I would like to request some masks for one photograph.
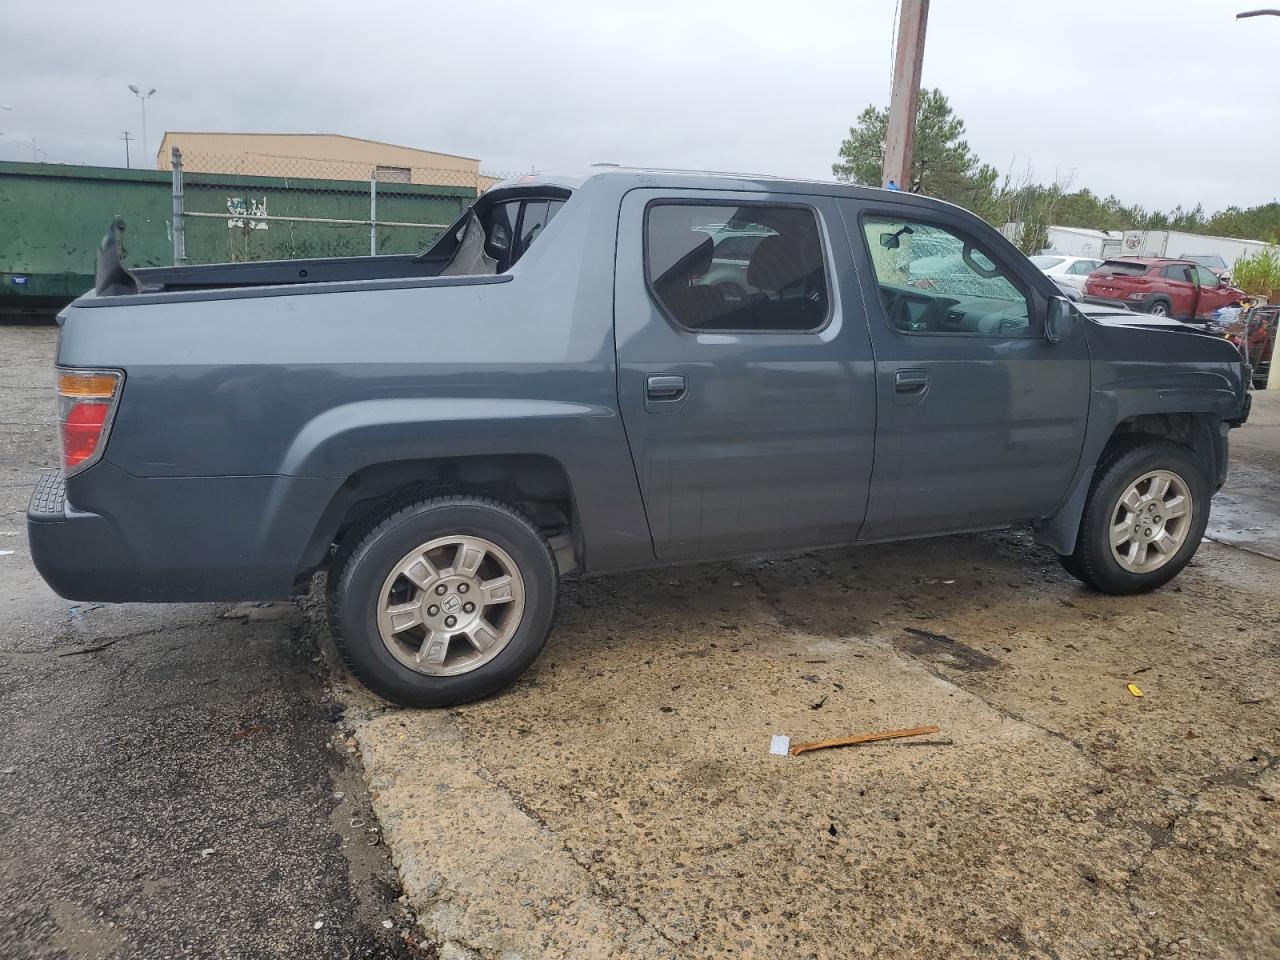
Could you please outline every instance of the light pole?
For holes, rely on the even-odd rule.
[[[147,100],[156,93],[156,88],[151,88],[145,95],[141,92],[138,86],[131,84],[127,88],[137,96],[141,103],[142,115],[142,136],[144,159],[147,155],[147,136],[146,113]]]

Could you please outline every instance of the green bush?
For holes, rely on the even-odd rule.
[[[1280,248],[1270,246],[1238,258],[1232,270],[1232,276],[1234,283],[1248,294],[1258,296],[1267,296],[1274,290],[1280,288]]]

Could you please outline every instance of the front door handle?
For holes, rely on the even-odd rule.
[[[928,373],[922,369],[898,369],[894,375],[895,392],[902,394],[920,394],[928,387]]]
[[[668,402],[677,401],[683,398],[687,389],[686,379],[684,375],[649,375],[645,380],[646,399],[650,401]]]

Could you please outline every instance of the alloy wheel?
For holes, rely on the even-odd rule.
[[[1192,525],[1193,501],[1188,485],[1178,474],[1164,469],[1145,473],[1131,484],[1117,502],[1112,513],[1109,538],[1113,556],[1122,568],[1133,573],[1147,574],[1159,569],[1175,555],[1185,542]]]
[[[451,676],[471,672],[494,658],[510,643],[523,617],[525,602],[525,582],[509,553],[490,541],[476,536],[458,535],[436,538],[411,550],[392,568],[378,595],[377,621],[380,636],[388,651],[401,663],[419,673],[435,676]]]

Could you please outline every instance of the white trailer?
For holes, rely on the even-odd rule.
[[[1048,240],[1043,252],[1100,259],[1121,255],[1122,235],[1120,231],[1104,231],[1085,228],[1049,226],[1047,230]],[[1021,222],[1008,222],[1001,228],[1001,232],[1015,244],[1021,236],[1022,226]]]
[[[1269,245],[1260,241],[1210,236],[1178,231],[1124,231],[1122,256],[1132,256],[1182,258],[1205,256],[1221,256],[1229,271],[1240,257],[1264,249]]]
[[[1084,257],[1165,257],[1178,259],[1192,257],[1221,257],[1229,272],[1240,257],[1266,248],[1269,244],[1259,241],[1211,236],[1178,231],[1107,231],[1053,225],[1047,228],[1048,243],[1042,252]],[[1022,222],[1008,222],[1000,230],[1012,242],[1018,242],[1022,231]]]

